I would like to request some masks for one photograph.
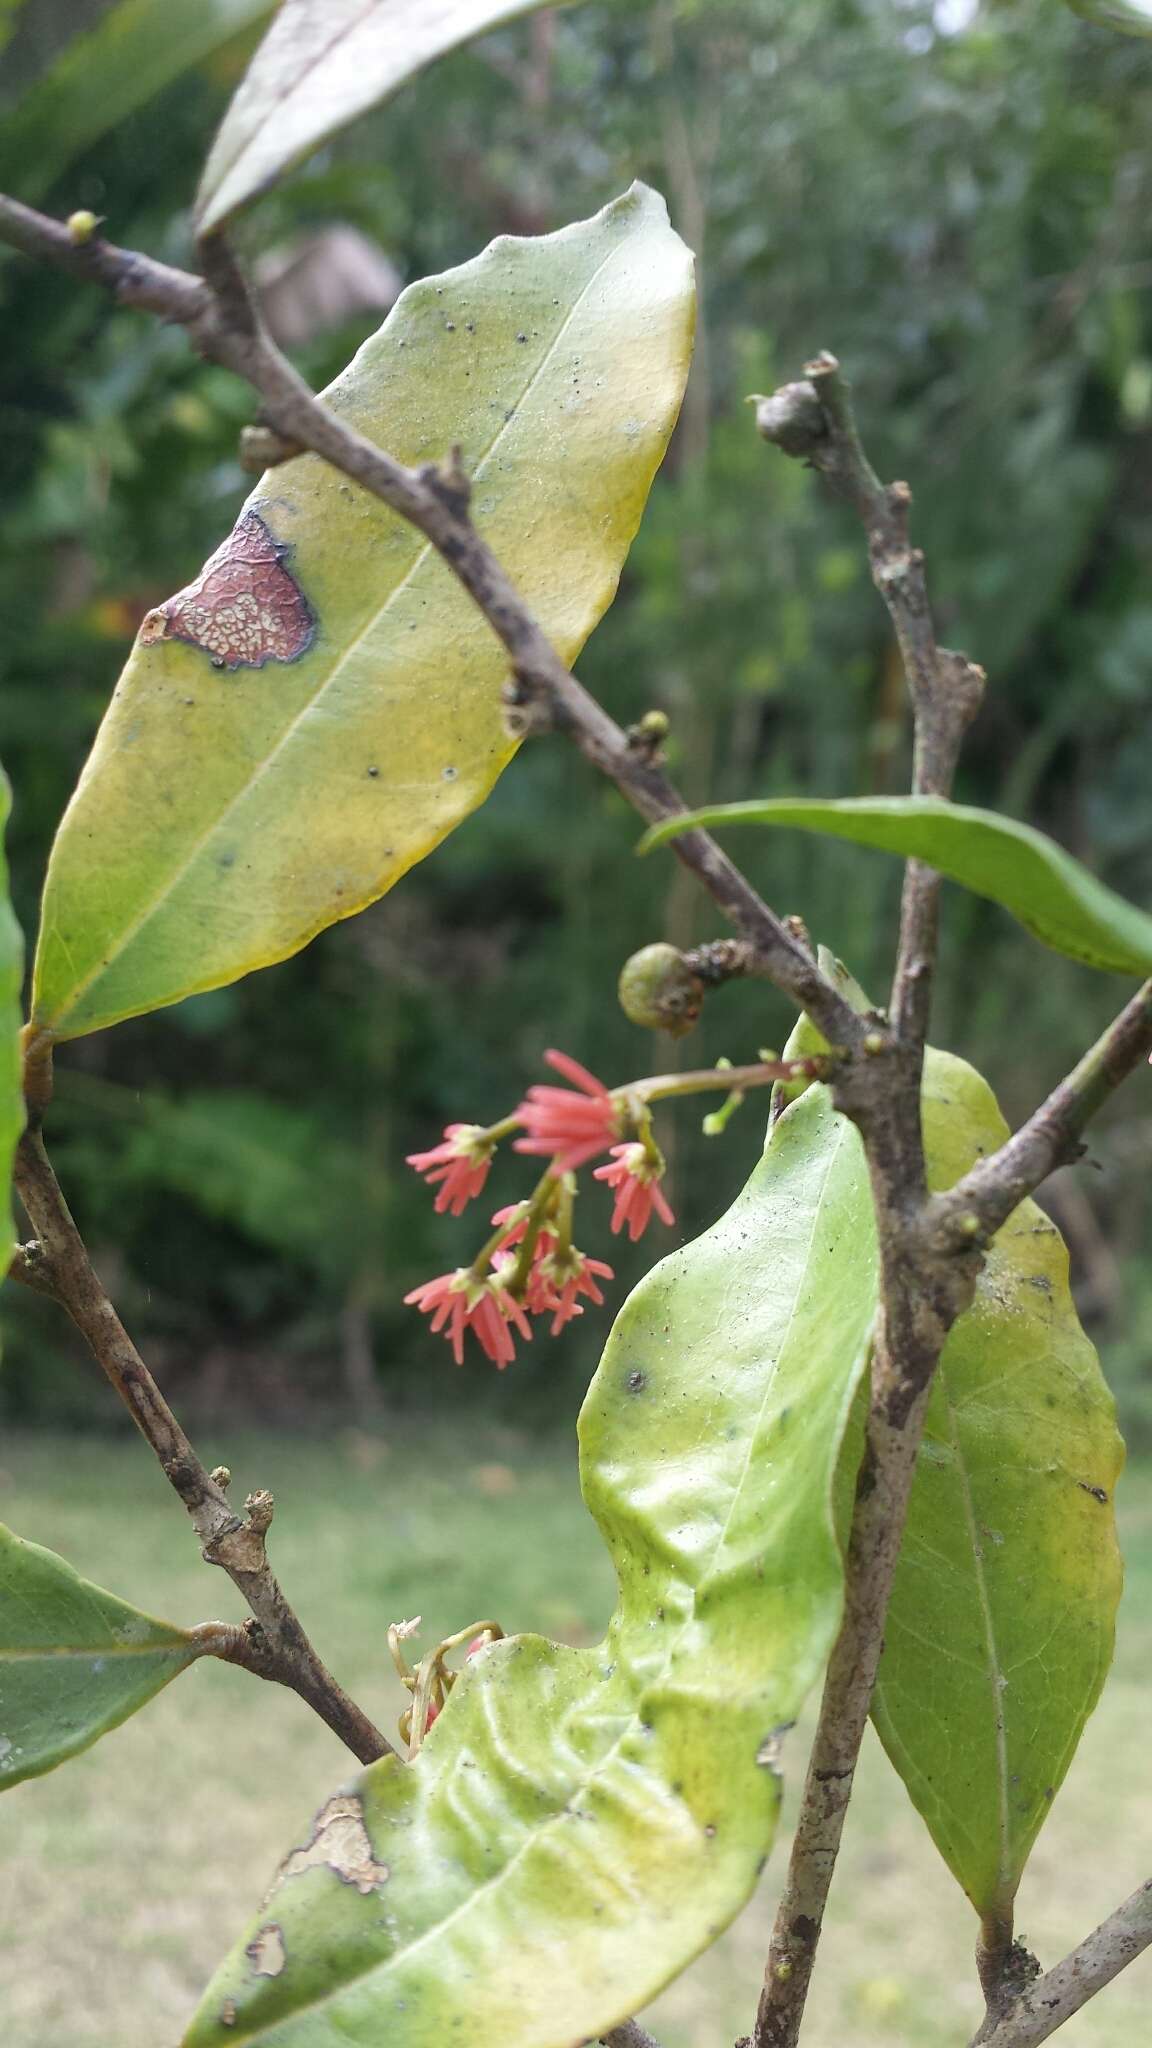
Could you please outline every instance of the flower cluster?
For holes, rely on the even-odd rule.
[[[549,1050],[546,1062],[571,1086],[534,1085],[511,1117],[494,1126],[450,1124],[441,1143],[407,1160],[436,1191],[435,1211],[458,1215],[483,1190],[497,1143],[516,1130],[513,1150],[550,1162],[531,1199],[495,1212],[494,1232],[472,1263],[416,1287],[404,1299],[430,1316],[432,1329],[448,1339],[457,1363],[463,1363],[465,1333],[470,1332],[486,1356],[501,1370],[514,1360],[516,1338],[531,1338],[533,1317],[548,1318],[552,1336],[583,1311],[586,1300],[599,1307],[604,1297],[598,1282],[614,1278],[612,1267],[586,1255],[572,1242],[571,1227],[576,1172],[606,1152],[610,1162],[595,1171],[615,1192],[612,1231],[626,1230],[635,1242],[654,1212],[669,1226],[675,1219],[659,1185],[665,1163],[652,1137],[648,1112],[642,1100],[629,1090],[612,1091],[569,1055]]]

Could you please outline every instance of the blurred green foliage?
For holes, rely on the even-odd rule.
[[[1138,902],[1152,901],[1152,610],[1147,567],[1152,540],[1151,51],[1042,0],[660,0],[646,7],[615,0],[526,20],[445,61],[254,207],[241,232],[252,260],[340,223],[372,238],[406,279],[463,259],[497,232],[540,232],[596,208],[638,174],[660,187],[701,262],[702,329],[685,415],[613,610],[581,660],[581,674],[623,720],[660,705],[672,718],[671,765],[690,799],[896,791],[906,782],[907,732],[899,675],[850,516],[756,437],[743,402],[831,346],[849,369],[876,466],[911,481],[943,636],[986,664],[992,688],[967,754],[959,794],[1037,822]],[[483,811],[371,913],[331,931],[282,968],[67,1049],[49,1128],[61,1175],[126,1313],[182,1401],[289,1417],[332,1402],[512,1401],[519,1414],[573,1405],[607,1330],[600,1317],[532,1346],[509,1380],[455,1368],[400,1298],[418,1280],[472,1253],[478,1221],[440,1221],[401,1158],[451,1119],[484,1120],[510,1108],[556,1040],[610,1079],[783,1042],[789,1019],[772,991],[734,984],[677,1050],[630,1029],[613,1003],[620,960],[655,936],[685,944],[718,934],[715,919],[665,854],[635,863],[636,820],[561,743],[527,747]],[[0,748],[17,792],[11,847],[19,910],[30,932],[49,841],[142,612],[188,580],[228,526],[246,489],[235,446],[252,407],[237,382],[193,358],[183,338],[12,257],[0,265]],[[1022,1113],[1104,1023],[1125,985],[1047,955],[989,906],[950,892],[936,1037],[986,1068],[1011,1116]],[[205,148],[253,41],[249,33],[194,67],[68,164],[44,202],[106,214],[115,239],[189,262],[187,210]],[[1051,1203],[1074,1246],[1084,1306],[1115,1367],[1130,1420],[1152,1433],[1152,1293],[1138,1272],[1152,1122],[1136,1080],[1092,1144],[1103,1173],[1061,1176]],[[787,836],[738,848],[765,889],[879,990],[893,941],[895,886],[889,862]],[[52,1314],[24,1297],[8,1300],[9,1359],[0,1399],[10,1417],[95,1421],[107,1404]],[[761,1110],[749,1103],[722,1140],[705,1140],[692,1104],[665,1121],[681,1226],[693,1233],[727,1203],[760,1146]],[[0,98],[21,96],[68,23],[97,19],[99,5],[27,0],[0,69]],[[329,378],[380,316],[370,313],[316,333],[295,355],[314,382]],[[599,1189],[582,1202],[581,1240],[632,1279],[662,1246],[612,1244]],[[50,104],[42,137],[22,129],[29,166],[58,157]],[[493,1207],[523,1185],[511,1161],[493,1174]]]

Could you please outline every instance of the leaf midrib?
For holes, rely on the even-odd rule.
[[[101,1661],[123,1657],[158,1657],[191,1656],[196,1654],[196,1645],[186,1642],[174,1642],[136,1645],[119,1644],[92,1646],[87,1648],[46,1646],[40,1647],[0,1647],[0,1674],[8,1664],[20,1662]]]
[[[1008,1770],[1006,1716],[1004,1706],[1003,1673],[998,1648],[995,1622],[989,1593],[970,1480],[950,1390],[945,1360],[938,1371],[961,1492],[987,1655],[997,1766],[998,1858],[997,1864],[998,1900],[1002,1900],[1005,1892],[1011,1897],[1012,1885],[1010,1845],[1011,1836],[1008,1806]]]
[[[73,1015],[87,993],[98,984],[174,894],[211,841],[269,772],[305,720],[316,710],[344,668],[434,552],[431,542],[423,541],[406,572],[361,631],[350,641],[306,703],[296,712],[262,762],[197,839],[188,854],[96,965],[73,987],[66,1006],[59,1007],[46,1028],[56,1030]],[[473,470],[473,480],[482,476],[524,403],[544,373],[589,292],[618,255],[623,244],[613,244],[577,296],[545,352],[516,397],[511,416],[504,419]]]
[[[586,1798],[588,1786],[610,1767],[628,1737],[641,1722],[637,1706],[633,1707],[610,1749],[600,1755],[565,1801],[540,1828],[530,1830],[501,1870],[482,1885],[474,1888],[452,1911],[399,1951],[344,1978],[340,1984],[315,1997],[302,2001],[270,2025],[296,2024],[306,2014],[314,2012],[344,1995],[353,1984],[378,1973],[382,1979],[396,1962],[407,1965],[423,1946],[441,1938],[484,1897],[490,1898],[510,1879],[519,1863],[545,1834],[560,1824],[578,1799]],[[798,1286],[777,1356],[777,1365],[767,1380],[745,1460],[708,1568],[691,1588],[692,1604],[684,1621],[669,1642],[661,1674],[666,1675],[682,1642],[695,1621],[700,1593],[706,1588],[714,1561],[723,1546],[752,1462],[752,1451],[795,1320],[800,1291]],[[811,1222],[803,1263],[806,1271],[832,1171],[842,1144],[856,1133],[839,1115],[834,1126],[836,1143],[830,1148],[819,1195],[812,1207]],[[268,2029],[261,2023],[256,2031],[234,2037],[239,2041],[257,2041]],[[638,1702],[659,1680],[650,1678],[637,1696]]]

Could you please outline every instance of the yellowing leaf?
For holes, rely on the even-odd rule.
[[[224,119],[204,172],[197,201],[197,222],[202,233],[212,230],[318,144],[391,93],[407,78],[456,45],[542,4],[542,0],[284,0]]]
[[[417,2048],[458,2037],[484,2048],[569,2048],[631,2013],[716,1936],[753,1889],[776,1824],[780,1743],[831,1647],[841,1608],[841,1569],[829,1503],[841,1434],[867,1349],[875,1298],[874,1251],[856,1134],[815,1087],[774,1128],[763,1160],[730,1212],[700,1240],[665,1259],[638,1287],[619,1317],[581,1416],[582,1487],[616,1563],[620,1600],[604,1643],[577,1651],[524,1635],[495,1645],[469,1666],[412,1766],[387,1758],[327,1805],[283,1867],[277,1890],[207,1992],[186,2047],[348,2048],[351,2042]],[[273,1927],[278,1931],[276,1976],[260,1972]]]
[[[248,502],[229,550],[142,629],[52,851],[34,982],[34,1022],[51,1038],[70,1038],[228,981],[293,953],[324,926],[373,902],[483,800],[513,752],[500,716],[506,656],[484,619],[419,533],[318,458],[306,455],[265,476]],[[693,310],[692,262],[657,195],[639,185],[593,218],[538,240],[500,239],[462,268],[412,286],[326,395],[338,413],[409,464],[440,458],[457,441],[474,480],[473,515],[565,659],[572,659],[609,603],[679,406],[690,357]]]
[[[81,1578],[62,1558],[0,1526],[0,1790],[48,1770],[89,1745],[142,1706],[205,1649],[193,1636],[152,1618]]]

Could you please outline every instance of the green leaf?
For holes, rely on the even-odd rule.
[[[85,1748],[140,1708],[206,1649],[203,1641],[145,1614],[89,1583],[61,1558],[0,1526],[0,1790],[48,1770]]]
[[[282,1869],[277,1890],[207,1992],[186,2048],[256,2041],[280,2048],[339,2048],[386,2039],[392,2048],[423,2048],[457,2034],[482,2048],[549,2048],[595,2036],[637,2008],[715,1937],[749,1896],[770,1844],[779,1805],[779,1742],[824,1663],[840,1617],[841,1571],[829,1503],[837,1449],[865,1354],[875,1299],[873,1237],[855,1130],[833,1112],[826,1089],[815,1087],[773,1127],[764,1159],[730,1212],[700,1240],[661,1262],[624,1305],[580,1419],[583,1491],[618,1568],[619,1604],[603,1645],[578,1651],[524,1635],[494,1646],[469,1665],[413,1765],[387,1758],[327,1805]]]
[[[1146,37],[1152,35],[1152,0],[1068,0],[1074,11],[1089,21],[1127,33]]]
[[[174,6],[171,0],[118,0],[89,31],[72,39],[52,66],[5,116],[0,144],[0,182],[30,203],[38,200],[81,153],[174,80],[271,11],[273,0],[201,0]]]
[[[0,771],[0,1278],[7,1270],[16,1240],[11,1209],[12,1159],[25,1122],[21,1048],[23,949],[22,936],[9,902],[7,867],[3,849],[3,831],[9,814],[11,799],[8,781]]]
[[[1152,973],[1152,917],[1125,901],[1045,835],[1014,820],[931,796],[807,801],[769,800],[710,807],[652,828],[640,844],[645,851],[696,825],[713,828],[739,824],[792,826],[924,861],[942,874],[1004,907],[1048,946],[1068,956],[1111,971],[1144,975]]]
[[[1121,1571],[1112,1501],[1122,1458],[1112,1399],[1071,1300],[1064,1240],[1036,1203],[1025,1201],[990,1246],[972,1306],[949,1335],[934,1384],[888,1619],[872,1714],[885,1747],[946,1862],[982,1916],[994,1920],[1009,1910],[1034,1839],[1049,1810],[1110,1666]],[[944,1190],[1010,1135],[994,1097],[981,1075],[949,1053],[928,1052],[921,1105],[930,1185]],[[861,1447],[859,1410],[845,1445],[838,1485],[838,1527],[847,1535]],[[868,1002],[839,962],[821,947],[820,967],[861,1010]],[[785,1056],[826,1050],[826,1043],[807,1018],[800,1019]]]
[[[205,591],[206,607],[175,621],[208,645],[172,638],[163,609],[146,620],[52,851],[34,984],[34,1020],[51,1038],[73,1037],[223,983],[294,953],[323,927],[372,903],[484,799],[513,752],[500,715],[507,658],[484,618],[417,531],[316,457],[303,456],[263,478],[240,518],[238,554]],[[693,310],[692,261],[657,195],[639,185],[593,218],[538,240],[498,239],[473,263],[411,287],[327,394],[335,411],[409,464],[439,458],[457,441],[472,474],[475,519],[565,659],[572,659],[609,602],[679,406],[690,358]],[[263,666],[214,667],[215,659],[268,656]]]
[[[1111,1398],[1069,1293],[1067,1251],[1058,1231],[1034,1202],[1018,1207],[990,1247],[973,1305],[950,1333],[932,1395],[888,1621],[873,1714],[881,1738],[946,1862],[982,1916],[995,1919],[1010,1909],[1028,1854],[1071,1760],[1110,1664],[1122,1575],[1112,1499],[1123,1456]],[[931,1184],[943,1189],[1009,1135],[994,1098],[980,1076],[960,1060],[934,1052],[925,1071],[924,1120]]]
[[[236,209],[267,188],[285,170],[443,53],[504,21],[534,10],[544,0],[285,0],[227,112],[208,159],[197,198],[197,223],[201,234],[221,226]]]

